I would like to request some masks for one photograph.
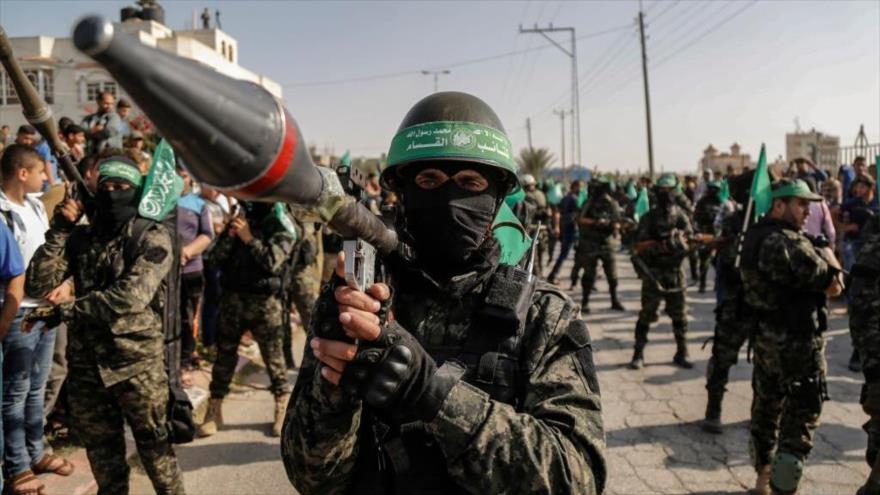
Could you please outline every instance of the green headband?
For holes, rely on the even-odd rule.
[[[517,168],[513,157],[511,143],[501,131],[477,123],[446,121],[420,124],[406,128],[397,133],[392,141],[388,156],[388,166],[417,161],[436,159],[461,159],[478,161],[498,166],[511,173],[515,173]]]
[[[118,160],[110,160],[103,162],[99,167],[99,183],[109,179],[120,179],[130,183],[137,188],[142,184],[143,178],[139,170],[134,165]]]

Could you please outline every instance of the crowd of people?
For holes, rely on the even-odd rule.
[[[802,157],[783,170],[772,170],[771,202],[760,221],[746,217],[756,170],[728,170],[725,175],[638,177],[593,173],[589,181],[555,182],[520,173],[509,153],[500,120],[482,100],[462,93],[437,93],[415,104],[394,139],[409,139],[413,130],[495,136],[494,151],[433,150],[434,155],[408,155],[416,146],[392,148],[387,165],[361,185],[361,200],[373,213],[389,218],[407,247],[383,260],[389,277],[361,292],[344,282],[341,237],[284,204],[236,200],[195,181],[181,161],[175,167],[183,187],[172,214],[162,222],[142,219],[137,208],[153,164],[153,139],[128,119],[131,105],[102,92],[96,112],[77,122],[63,117],[58,126],[85,184],[68,184],[46,142],[27,124],[10,140],[8,126],[0,127],[0,252],[3,421],[3,481],[13,494],[42,494],[41,472],[69,476],[75,467],[46,440],[66,428],[85,447],[101,493],[128,493],[123,423],[130,425],[144,467],[158,493],[183,493],[183,483],[172,445],[187,435],[171,408],[176,392],[191,385],[194,370],[211,363],[210,398],[204,420],[192,434],[211,436],[223,426],[223,401],[229,393],[241,346],[259,348],[276,402],[271,434],[282,438],[282,458],[292,483],[304,493],[340,492],[347,486],[382,486],[403,493],[452,493],[461,485],[494,493],[521,478],[528,491],[602,493],[606,480],[601,403],[587,324],[601,262],[613,311],[627,311],[617,293],[619,253],[626,251],[642,284],[631,370],[643,368],[650,329],[664,302],[676,343],[675,366],[693,368],[688,351],[687,286],[716,292],[717,304],[712,356],[707,369],[705,431],[722,433],[721,406],[730,370],[747,340],[755,357],[750,444],[758,494],[795,493],[826,398],[823,330],[827,327],[826,297],[849,298],[854,349],[849,368],[865,372],[864,407],[869,416],[867,460],[873,467],[880,444],[880,343],[877,253],[880,218],[875,181],[864,156],[830,174]],[[527,250],[490,235],[499,223],[516,224],[532,242]],[[295,363],[291,333],[297,322],[309,333],[303,363]],[[561,278],[581,290],[580,307],[557,288]],[[880,479],[870,478],[862,493],[880,493]],[[295,389],[288,381],[287,369],[300,368]],[[574,251],[570,273],[561,269]],[[497,221],[508,208],[513,220]]]
[[[35,476],[46,472],[68,477],[75,466],[52,450],[50,440],[67,440],[84,445],[102,493],[127,493],[128,477],[122,426],[125,421],[131,426],[143,464],[160,493],[183,493],[182,479],[170,445],[174,432],[164,405],[173,402],[174,393],[192,385],[194,371],[213,363],[207,419],[195,433],[210,436],[222,424],[221,401],[228,392],[240,346],[261,353],[278,399],[271,434],[279,437],[290,389],[285,372],[296,367],[291,344],[292,320],[306,326],[322,278],[321,230],[298,220],[285,205],[240,201],[195,182],[179,160],[175,169],[183,186],[175,208],[162,223],[140,222],[136,207],[152,163],[151,144],[128,117],[131,105],[105,92],[98,97],[98,110],[78,123],[66,117],[58,119],[59,134],[85,184],[68,183],[47,143],[32,126],[24,125],[11,137],[8,126],[0,126],[0,157],[3,177],[0,189],[0,275],[4,292],[0,320],[3,366],[3,479],[8,493],[43,493],[43,483]]]
[[[710,265],[714,267],[714,289],[717,301],[712,353],[707,369],[707,404],[703,430],[722,434],[721,407],[729,372],[747,341],[754,356],[752,419],[750,429],[750,449],[758,476],[754,493],[790,493],[796,491],[819,419],[826,393],[823,331],[827,329],[827,298],[837,298],[849,308],[853,351],[847,367],[854,372],[864,371],[863,407],[872,419],[864,426],[870,438],[865,460],[875,467],[880,437],[880,412],[876,404],[878,369],[874,359],[879,319],[877,242],[880,224],[876,182],[864,156],[834,171],[822,171],[808,158],[796,158],[784,169],[771,169],[773,203],[761,220],[744,227],[755,170],[731,171],[716,180],[708,169],[701,177],[664,174],[656,180],[595,175],[587,185],[577,179],[570,184],[567,195],[560,199],[561,185],[548,181],[539,186],[530,174],[523,178],[526,206],[516,210],[543,246],[537,251],[551,268],[547,280],[556,284],[560,269],[572,248],[575,252],[570,279],[574,290],[581,269],[581,313],[590,314],[590,294],[596,290],[597,261],[601,259],[613,310],[624,310],[618,299],[615,251],[629,252],[634,270],[642,281],[641,306],[634,332],[635,346],[629,369],[642,369],[650,324],[657,321],[660,302],[665,301],[665,311],[671,320],[677,349],[672,362],[683,368],[692,368],[687,346],[687,287],[694,284],[702,294],[707,290]],[[875,493],[878,481],[871,479],[861,493]],[[690,266],[690,284],[683,265],[686,259]],[[538,255],[538,274],[546,262]],[[561,247],[553,262],[556,243]]]

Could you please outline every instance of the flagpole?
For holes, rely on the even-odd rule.
[[[754,203],[754,199],[750,196],[748,201],[742,229],[738,237],[737,254],[735,260],[735,268],[739,269],[741,262],[741,258],[743,241],[749,227],[750,223],[749,222]]]

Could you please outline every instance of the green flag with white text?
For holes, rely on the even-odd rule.
[[[174,152],[172,146],[163,138],[159,143],[154,153],[152,163],[146,178],[138,210],[139,216],[156,221],[162,221],[165,217],[176,205],[184,186],[182,178],[176,172],[176,165]]]
[[[724,178],[721,184],[721,190],[719,194],[719,197],[722,202],[724,202],[728,200],[730,196],[729,186],[727,178]]]
[[[755,214],[755,218],[759,218],[768,212],[772,205],[771,183],[766,158],[766,149],[764,144],[762,144],[758,162],[752,182],[750,195],[753,202],[753,207]]]

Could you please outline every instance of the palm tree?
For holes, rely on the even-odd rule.
[[[555,162],[555,158],[548,148],[523,148],[516,159],[520,172],[531,174],[537,179],[541,178],[543,171]]]

